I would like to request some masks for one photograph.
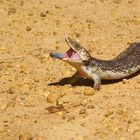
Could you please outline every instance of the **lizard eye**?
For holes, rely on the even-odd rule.
[[[89,61],[87,60],[83,60],[82,63],[85,63],[83,64],[88,65],[89,63]]]

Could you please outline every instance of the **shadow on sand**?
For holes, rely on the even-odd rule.
[[[89,79],[80,78],[77,80],[78,81],[74,83],[73,86],[86,86],[93,87],[93,81]],[[65,78],[64,78],[58,82],[56,82],[48,84],[49,85],[51,86],[52,84],[53,86],[56,85],[63,86],[67,84],[70,84],[66,82],[72,77],[67,77]],[[122,79],[118,79],[116,80],[102,80],[102,85],[112,84],[115,83],[122,81]],[[132,78],[140,74],[140,71],[139,71],[125,78],[128,79]]]

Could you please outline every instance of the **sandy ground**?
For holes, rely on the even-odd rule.
[[[49,51],[54,50],[60,52],[66,51],[68,47],[63,39],[67,36],[73,37],[81,42],[91,53],[95,57],[103,59],[109,59],[114,57],[126,48],[131,42],[140,41],[140,0],[0,0],[0,140],[61,140],[106,140],[110,139],[115,140],[140,140],[140,76],[139,74],[129,79],[125,79],[117,82],[103,82],[100,92],[95,92],[92,87],[93,82],[82,78],[73,86],[69,85],[61,85],[64,79],[73,75],[76,70],[67,64],[58,60],[54,60],[49,57]],[[19,58],[15,57],[22,56]]]

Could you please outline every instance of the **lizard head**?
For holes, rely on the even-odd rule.
[[[62,54],[63,53],[50,53],[50,55],[51,57],[60,59],[67,62],[71,65],[74,66],[76,64],[80,64],[80,65],[84,63],[88,63],[91,57],[91,56],[88,51],[84,48],[75,40],[68,37],[69,38],[65,38],[66,43],[68,44],[70,48],[66,52]]]

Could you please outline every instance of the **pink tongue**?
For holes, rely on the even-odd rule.
[[[71,57],[71,58],[76,59],[78,55],[78,54],[73,52],[72,56]]]
[[[64,55],[64,58],[69,58],[76,59],[78,55],[71,47]]]

